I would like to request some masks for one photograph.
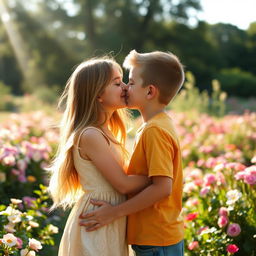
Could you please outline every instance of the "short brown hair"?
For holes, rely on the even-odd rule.
[[[164,104],[168,104],[175,96],[181,87],[184,81],[184,72],[183,67],[179,60],[177,56],[169,52],[168,53],[159,51],[156,51],[148,53],[139,53],[135,51],[137,50],[132,50],[126,57],[123,64],[124,67],[129,69],[133,67],[137,66],[142,68],[141,77],[143,81],[143,87],[151,84],[156,86],[159,90],[160,94],[159,98],[159,102]]]

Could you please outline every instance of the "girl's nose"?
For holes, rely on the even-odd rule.
[[[121,86],[123,90],[128,90],[128,85],[123,82],[122,82]]]

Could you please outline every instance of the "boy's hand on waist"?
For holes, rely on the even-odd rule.
[[[84,213],[79,216],[80,220],[79,225],[82,226],[86,227],[86,232],[94,231],[100,228],[105,225],[107,225],[116,219],[115,213],[114,206],[104,201],[90,199],[90,203],[96,206],[99,206],[99,208],[87,213]]]

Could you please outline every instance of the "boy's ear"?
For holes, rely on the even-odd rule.
[[[148,88],[147,95],[147,99],[154,99],[152,98],[156,97],[157,93],[158,93],[158,89],[153,85],[149,85]]]

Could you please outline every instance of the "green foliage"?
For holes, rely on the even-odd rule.
[[[10,87],[6,85],[1,81],[0,82],[0,91],[1,95],[0,106],[0,111],[14,111],[16,108],[15,104],[14,104],[12,95],[10,94],[11,92]]]
[[[35,95],[42,103],[52,105],[56,105],[57,102],[60,95],[60,87],[55,85],[50,88],[45,86],[42,86],[35,91]]]
[[[9,95],[10,93],[10,87],[6,85],[1,81],[0,82],[0,88],[1,96]]]
[[[230,95],[238,95],[241,97],[250,97],[254,95],[256,95],[256,76],[249,72],[242,71],[241,69],[237,68],[233,68],[231,69],[223,69],[217,77],[221,83],[223,87],[224,90]]]
[[[12,28],[20,42],[10,41],[7,34],[7,27],[4,23],[0,24],[0,35],[1,39],[0,52],[0,74],[1,80],[10,85],[14,94],[33,93],[38,90],[37,95],[51,102],[55,99],[44,90],[40,89],[42,84],[46,84],[50,88],[56,85],[62,88],[76,64],[87,58],[103,55],[112,52],[118,62],[122,63],[129,51],[134,48],[139,51],[144,52],[156,50],[171,51],[178,55],[188,70],[197,76],[197,88],[209,90],[211,82],[222,69],[231,69],[235,66],[252,74],[256,72],[256,62],[255,31],[253,23],[247,32],[229,24],[222,24],[210,25],[201,20],[195,27],[188,26],[189,10],[200,10],[200,0],[169,1],[153,0],[147,1],[127,0],[106,0],[102,1],[96,0],[72,0],[62,5],[58,0],[42,1],[32,1],[28,4],[21,0],[13,0],[11,5],[7,0],[5,3],[12,18],[9,24]],[[20,55],[25,61],[23,65],[20,60]],[[238,97],[240,92],[235,91]]]
[[[225,101],[227,96],[226,93],[221,91],[220,85],[217,80],[212,80],[212,93],[210,96],[207,91],[200,92],[198,88],[195,85],[195,80],[193,74],[187,71],[186,76],[187,81],[185,82],[184,87],[179,94],[175,97],[174,101],[170,103],[170,108],[176,111],[189,111],[193,110],[199,113],[206,113],[210,115],[219,116],[223,116],[225,113]]]

